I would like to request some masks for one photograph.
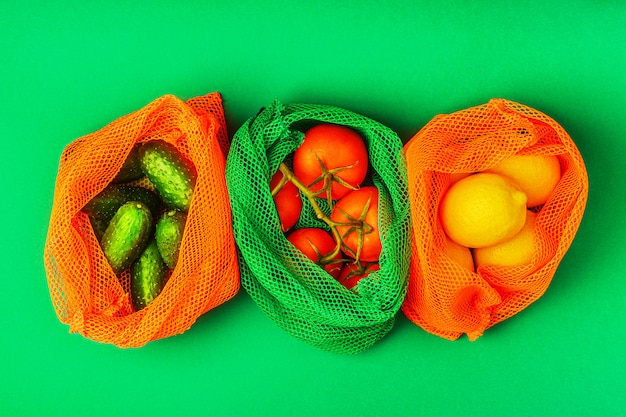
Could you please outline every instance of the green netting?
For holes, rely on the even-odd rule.
[[[234,135],[227,161],[226,178],[232,207],[234,232],[239,251],[242,286],[265,313],[278,325],[293,336],[322,349],[342,353],[357,353],[372,345],[390,331],[405,295],[410,254],[410,217],[406,178],[406,166],[401,141],[392,130],[368,118],[340,108],[324,105],[296,104],[284,105],[276,101],[246,122]],[[357,292],[349,291],[288,242],[281,230],[278,215],[270,192],[269,181],[282,161],[286,162],[302,141],[304,130],[318,123],[333,123],[354,128],[364,139],[370,156],[371,182],[379,189],[379,229],[383,248],[380,260],[380,269],[359,282]],[[305,198],[305,208],[297,226],[324,225],[311,217]]]

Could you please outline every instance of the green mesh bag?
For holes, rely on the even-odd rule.
[[[405,295],[410,253],[410,217],[406,178],[406,166],[401,141],[392,130],[366,117],[333,106],[300,104],[284,105],[276,101],[249,120],[235,133],[227,160],[226,179],[232,208],[234,233],[240,256],[240,271],[242,286],[261,309],[279,326],[294,337],[324,350],[340,353],[357,353],[371,346],[391,330]],[[348,290],[292,245],[281,231],[280,222],[269,187],[269,181],[282,162],[287,160],[302,142],[305,129],[319,123],[332,123],[350,127],[360,133],[367,145],[370,161],[371,181],[379,190],[379,229],[382,245],[380,268],[359,282],[357,291]],[[315,226],[322,227],[322,223],[315,219],[307,199],[303,197],[304,209],[296,227]]]

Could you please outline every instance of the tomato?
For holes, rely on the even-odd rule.
[[[344,254],[364,262],[374,262],[378,260],[382,249],[378,227],[378,189],[373,186],[366,186],[349,193],[338,201],[333,208],[330,217],[333,222],[344,223],[352,222],[361,223],[362,227],[355,225],[338,225],[337,230],[342,238]]]
[[[292,231],[286,238],[298,249],[302,252],[310,259],[320,265],[320,260],[325,256],[332,252],[335,248],[336,244],[330,233],[320,228],[302,228]],[[341,270],[341,262],[331,262],[321,266],[334,278],[338,277]],[[333,261],[337,261],[341,259],[341,253],[339,253],[332,258]]]
[[[278,212],[282,231],[285,232],[293,227],[297,222],[300,216],[302,210],[303,204],[298,188],[293,183],[288,181],[283,186],[278,193],[273,196],[274,202]],[[274,175],[270,181],[270,189],[272,190],[279,184],[283,177],[283,173],[279,170]]]
[[[370,263],[365,265],[361,265],[357,263],[350,262],[345,264],[342,268],[338,278],[337,277],[338,281],[348,289],[351,289],[355,287],[361,279],[367,276],[372,272],[380,269],[379,263]]]
[[[306,131],[302,145],[295,151],[293,163],[294,173],[296,177],[314,192],[327,191],[322,197],[327,197],[328,188],[324,186],[325,181],[330,181],[330,197],[334,200],[338,199],[345,195],[351,190],[359,186],[366,176],[369,163],[366,145],[360,135],[349,127],[333,124],[319,124]]]

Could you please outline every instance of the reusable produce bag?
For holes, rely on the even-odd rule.
[[[502,99],[494,99],[485,104],[434,118],[405,145],[413,234],[413,240],[408,291],[402,310],[409,319],[430,333],[452,340],[466,333],[470,340],[476,340],[487,329],[520,312],[543,295],[574,238],[582,219],[588,192],[588,180],[584,162],[572,139],[557,122],[543,113],[518,103]],[[561,168],[561,178],[550,198],[541,208],[536,219],[538,234],[532,263],[518,267],[482,266],[474,273],[456,263],[445,254],[444,232],[438,217],[439,203],[450,182],[451,174],[483,171],[518,152],[529,155],[558,155]]]
[[[44,253],[44,261],[52,303],[60,322],[69,325],[70,330],[98,342],[113,344],[123,348],[139,347],[153,340],[179,334],[189,329],[199,316],[233,297],[240,287],[235,241],[232,233],[231,214],[225,180],[225,156],[229,146],[221,99],[219,93],[211,93],[185,102],[171,95],[160,97],[141,109],[115,120],[100,130],[77,139],[65,148],[60,159],[49,228]],[[157,139],[164,140],[172,144],[195,165],[197,177],[177,264],[159,296],[145,308],[134,313],[129,294],[130,277],[127,271],[116,277],[104,255],[87,216],[81,209],[112,181],[135,143]]]
[[[226,176],[233,212],[234,232],[240,254],[240,264],[242,285],[256,303],[274,322],[291,335],[323,350],[340,353],[357,353],[372,345],[390,331],[405,294],[410,248],[409,229],[410,218],[406,182],[406,169],[401,141],[392,130],[368,118],[343,109],[325,105],[299,104],[284,105],[277,100],[249,120],[235,133],[227,161]],[[269,186],[270,179],[280,165],[302,142],[304,129],[318,123],[334,123],[352,128],[362,135],[368,149],[373,183],[379,190],[379,227],[382,243],[380,269],[358,283],[358,293],[347,289],[288,242],[280,227],[280,223]],[[310,226],[317,223],[311,210],[304,209],[296,227]]]

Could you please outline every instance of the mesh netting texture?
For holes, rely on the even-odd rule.
[[[347,110],[325,105],[299,104],[284,105],[277,100],[247,121],[234,135],[227,161],[226,176],[233,214],[234,232],[240,254],[240,269],[242,285],[259,307],[280,327],[293,337],[324,350],[340,353],[357,353],[377,342],[391,330],[405,294],[410,252],[410,217],[406,178],[406,167],[400,139],[393,131],[377,122]],[[279,167],[302,142],[306,128],[319,123],[330,123],[351,127],[362,136],[368,149],[371,171],[371,182],[379,189],[379,227],[382,244],[380,268],[358,283],[358,293],[350,291],[289,243],[282,231],[269,186],[270,179]],[[307,199],[303,198],[305,207],[296,227],[312,226],[320,223],[306,206]]]
[[[52,303],[60,322],[70,325],[70,330],[98,342],[112,344],[123,348],[140,347],[151,341],[182,333],[190,328],[200,315],[234,297],[240,286],[236,247],[232,230],[231,213],[225,181],[225,160],[229,145],[220,93],[211,93],[184,102],[172,95],[162,96],[140,109],[116,120],[99,130],[75,140],[64,149],[60,159],[48,232],[44,252],[44,261]],[[167,141],[193,163],[198,174],[177,264],[159,296],[147,307],[135,312],[129,296],[130,277],[128,271],[116,276],[104,255],[87,216],[81,209],[112,181],[135,144],[156,139]]]
[[[572,139],[557,122],[543,113],[518,103],[502,99],[493,99],[485,104],[434,118],[405,145],[413,234],[409,284],[402,310],[409,319],[428,332],[453,341],[465,333],[470,340],[476,340],[488,328],[520,312],[543,295],[547,289],[560,263],[573,240],[583,217],[589,187],[586,169],[582,158]],[[446,255],[444,234],[438,214],[439,203],[450,182],[451,174],[478,172],[489,168],[516,153],[530,155],[557,155],[561,166],[561,178],[550,198],[538,211],[536,223],[539,238],[535,241],[533,262],[517,267],[486,265],[479,267],[475,273],[464,268]]]

